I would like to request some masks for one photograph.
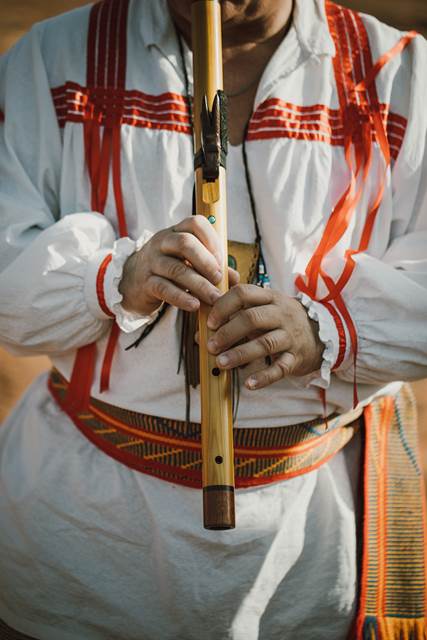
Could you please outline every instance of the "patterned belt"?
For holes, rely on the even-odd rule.
[[[136,470],[176,483],[196,488],[201,488],[201,443],[200,424],[152,416],[131,411],[91,398],[88,408],[84,413],[71,411],[65,403],[68,383],[57,370],[52,370],[49,381],[50,391],[59,405],[70,417],[83,434],[100,449],[120,462]],[[347,444],[361,424],[362,419],[361,410],[340,416],[332,415],[326,420],[321,418],[311,421],[283,427],[263,428],[234,428],[235,466],[235,480],[237,488],[256,486],[291,478],[317,468],[330,459]]]

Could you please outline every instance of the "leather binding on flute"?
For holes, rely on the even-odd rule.
[[[225,101],[223,92],[221,26],[221,9],[218,0],[196,0],[192,5],[192,34],[194,89],[194,131],[196,212],[206,216],[219,235],[221,241],[223,260],[222,268],[223,278],[217,286],[223,294],[228,290],[227,249],[226,185],[225,164],[227,144]],[[211,333],[207,327],[207,318],[211,308],[202,303],[199,314],[200,376],[201,394],[203,507],[204,528],[221,530],[235,528],[234,493],[234,469],[231,379],[230,372],[217,369],[216,358],[207,352],[207,342]]]

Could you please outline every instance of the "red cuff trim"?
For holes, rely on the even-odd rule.
[[[335,308],[330,302],[321,302],[328,310],[331,314],[335,322],[336,327],[338,332],[339,340],[339,350],[336,362],[332,367],[332,371],[336,369],[341,365],[343,361],[345,356],[347,343],[345,330],[343,322],[341,316]]]
[[[99,268],[96,280],[96,289],[98,300],[99,305],[103,312],[107,315],[111,317],[115,317],[114,315],[108,307],[105,300],[104,289],[104,281],[107,268],[110,263],[112,259],[112,254],[108,254],[104,259],[101,264]]]

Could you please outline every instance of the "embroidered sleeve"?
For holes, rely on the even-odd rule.
[[[114,231],[107,219],[95,212],[71,213],[60,220],[60,203],[62,159],[62,141],[51,98],[47,72],[41,51],[39,30],[36,26],[0,62],[0,108],[4,114],[4,121],[0,129],[0,341],[16,354],[41,353],[60,353],[89,343],[101,337],[112,322],[91,313],[85,295],[85,278],[90,258],[99,251],[112,248],[115,237]]]
[[[304,383],[306,386],[311,385],[326,389],[329,387],[331,380],[331,374],[333,370],[340,366],[347,353],[348,347],[348,343],[344,325],[339,314],[333,306],[329,304],[324,304],[314,301],[309,296],[300,293],[297,297],[305,307],[310,318],[318,323],[320,339],[325,346],[322,363],[320,369],[307,376],[304,376]]]
[[[119,290],[124,265],[128,257],[141,248],[152,236],[152,232],[147,230],[135,241],[127,237],[116,240],[113,245],[112,250],[104,249],[99,252],[89,261],[85,284],[85,293],[88,306],[95,317],[104,318],[114,318],[122,331],[129,333],[134,331],[153,321],[158,315],[158,310],[151,314],[145,316],[125,310],[122,305],[122,296]]]

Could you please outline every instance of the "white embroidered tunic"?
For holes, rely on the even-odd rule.
[[[47,640],[234,638],[246,640],[284,638],[344,638],[355,608],[355,521],[353,495],[357,474],[356,442],[316,472],[265,488],[237,492],[238,528],[230,534],[201,530],[198,492],[141,475],[110,459],[85,440],[48,394],[44,377],[34,385],[0,433],[0,617],[19,630]],[[130,1],[126,30],[127,60],[124,76],[128,109],[121,125],[121,183],[129,237],[120,240],[114,184],[108,181],[104,214],[94,209],[85,157],[83,115],[87,85],[87,36],[90,6],[35,26],[0,62],[0,107],[4,114],[0,129],[0,341],[19,355],[46,354],[69,380],[77,349],[96,340],[97,356],[92,395],[112,404],[149,414],[183,420],[185,413],[184,379],[176,373],[179,339],[175,310],[171,308],[138,348],[125,351],[149,320],[123,312],[118,286],[125,258],[152,235],[190,215],[192,188],[191,125],[177,40],[164,0]],[[358,345],[356,374],[359,399],[365,404],[376,395],[396,392],[401,381],[424,377],[427,369],[426,159],[427,92],[423,76],[427,61],[427,46],[419,36],[385,67],[376,77],[376,88],[386,126],[392,161],[387,169],[377,139],[373,144],[372,164],[360,200],[344,234],[324,260],[328,273],[338,279],[347,249],[357,247],[367,214],[385,173],[383,197],[367,250],[354,256],[356,266],[341,295],[357,330]],[[334,44],[321,0],[296,0],[292,28],[271,59],[259,83],[247,144],[248,161],[271,287],[297,296],[296,277],[304,273],[332,212],[352,176],[344,157],[343,136],[348,114],[342,113],[333,70]],[[327,413],[349,411],[353,402],[354,363],[349,332],[328,306],[303,295],[302,301],[319,324],[325,351],[322,370],[303,379],[291,378],[254,393],[243,388],[236,428],[286,425],[311,419],[323,412],[318,388],[326,388]],[[250,243],[255,237],[239,148],[230,148],[228,178],[229,238]],[[398,42],[401,33],[363,16],[374,61]],[[113,314],[122,329],[113,361],[109,389],[100,394],[100,374]],[[351,50],[359,30],[349,22],[342,34]],[[192,420],[200,420],[198,391],[192,391]],[[109,253],[114,255],[101,279],[99,268]],[[191,53],[185,50],[186,62],[191,81]]]

